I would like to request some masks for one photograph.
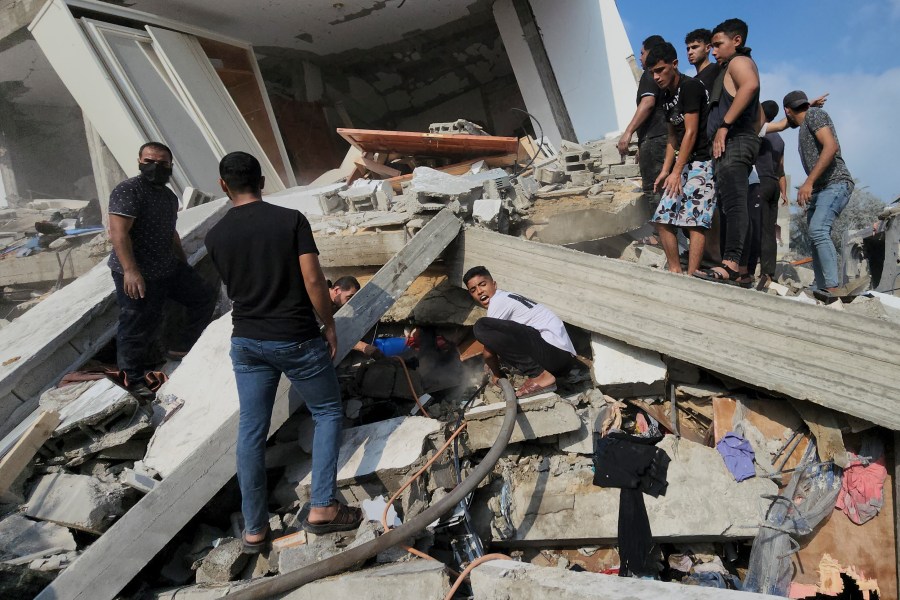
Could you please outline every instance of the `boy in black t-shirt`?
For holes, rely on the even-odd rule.
[[[669,42],[653,47],[647,58],[646,65],[662,91],[661,103],[668,125],[668,142],[664,167],[654,183],[654,190],[663,191],[662,198],[651,220],[655,225],[667,258],[668,270],[674,273],[682,273],[675,228],[679,226],[688,232],[690,242],[688,268],[691,273],[698,269],[703,253],[707,231],[710,227],[715,206],[715,191],[709,140],[706,134],[706,121],[708,113],[707,91],[702,83],[679,72],[676,49]]]
[[[220,161],[220,184],[234,206],[207,234],[206,247],[233,303],[231,353],[240,406],[237,448],[237,472],[245,524],[243,539],[245,552],[258,553],[265,547],[268,535],[267,490],[265,464],[265,445],[280,375],[286,375],[311,412],[315,425],[312,456],[312,478],[309,515],[302,524],[305,530],[317,534],[356,529],[362,521],[362,510],[341,505],[335,500],[337,461],[341,438],[343,413],[338,381],[332,363],[337,345],[331,300],[308,220],[298,211],[263,202],[261,192],[264,181],[258,161],[248,153],[232,152]],[[324,325],[324,338],[320,335],[316,314]]]

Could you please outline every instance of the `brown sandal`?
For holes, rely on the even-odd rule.
[[[310,523],[308,514],[302,523],[302,528],[309,533],[319,535],[344,531],[350,531],[359,528],[364,518],[364,513],[360,508],[352,507],[337,502],[338,509],[337,513],[331,521],[319,523]]]

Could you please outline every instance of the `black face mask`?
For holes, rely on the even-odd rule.
[[[166,167],[154,162],[139,164],[139,169],[144,178],[155,185],[165,185],[170,179],[172,172],[171,167]]]

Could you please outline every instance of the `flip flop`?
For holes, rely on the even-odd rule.
[[[267,526],[265,538],[257,542],[249,542],[246,538],[246,530],[242,530],[241,536],[242,540],[242,548],[244,554],[259,554],[267,548],[270,542],[270,531]]]
[[[517,390],[516,395],[517,399],[525,399],[544,393],[553,392],[557,390],[557,386],[555,382],[546,386],[542,386],[538,384],[533,379],[529,379]]]
[[[346,531],[350,531],[358,529],[364,519],[364,513],[360,508],[352,507],[338,503],[338,511],[335,517],[330,522],[316,523],[311,523],[308,516],[302,521],[302,528],[309,533],[317,535]]]
[[[693,277],[708,281],[747,288],[752,287],[752,280],[746,281],[740,281],[742,277],[740,273],[723,264],[713,268],[708,268],[699,270],[693,273]],[[719,268],[724,270],[728,275],[724,276],[714,269]]]

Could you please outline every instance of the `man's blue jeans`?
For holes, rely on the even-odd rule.
[[[239,396],[240,410],[237,450],[237,475],[242,497],[242,510],[247,534],[256,534],[264,530],[268,522],[265,447],[277,388],[282,373],[287,376],[311,412],[315,423],[312,459],[311,507],[330,506],[335,496],[338,452],[340,446],[343,415],[339,385],[326,343],[321,337],[302,342],[267,341],[236,337],[231,340],[231,356]]]
[[[836,219],[848,204],[853,188],[849,182],[838,182],[830,185],[812,194],[806,213],[810,239],[813,245],[813,266],[815,277],[815,286],[819,289],[838,287],[841,283],[838,271],[838,259],[836,249],[831,237],[831,232]]]

